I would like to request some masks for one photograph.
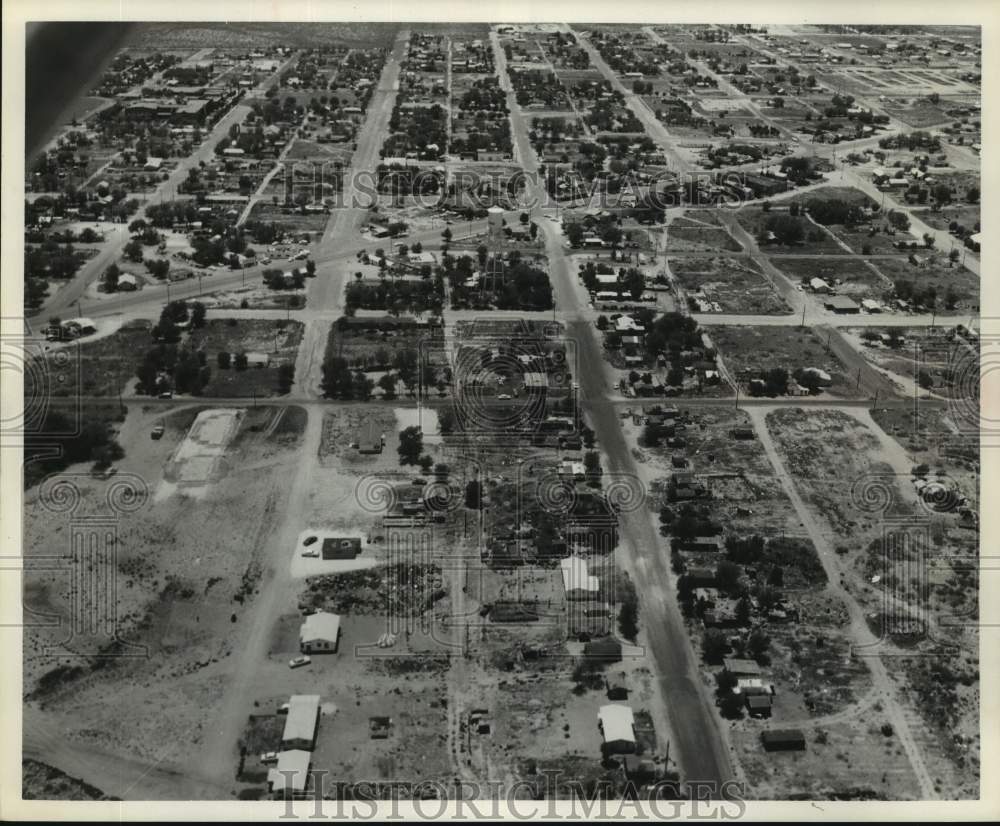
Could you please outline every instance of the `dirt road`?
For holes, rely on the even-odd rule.
[[[874,651],[877,643],[866,622],[863,609],[850,594],[840,585],[842,573],[833,545],[826,531],[803,500],[777,449],[766,424],[767,408],[759,407],[748,410],[752,423],[778,479],[791,502],[799,519],[815,547],[828,579],[828,590],[843,602],[850,615],[850,634],[856,650],[866,647],[868,652]],[[922,799],[937,799],[934,784],[924,761],[922,753],[909,728],[909,722],[895,694],[895,685],[879,656],[870,653],[860,658],[869,668],[885,714],[892,726],[908,758],[920,788]]]

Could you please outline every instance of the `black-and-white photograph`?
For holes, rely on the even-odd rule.
[[[782,7],[771,24],[733,6],[724,19],[671,21],[669,6],[624,22],[536,17],[510,17],[504,5],[428,20],[190,19],[40,20],[15,3],[26,24],[3,36],[22,43],[12,83],[24,97],[23,117],[4,100],[4,129],[23,134],[23,160],[4,151],[3,457],[5,594],[4,654],[21,676],[4,689],[20,722],[6,800],[255,804],[266,816],[351,818],[405,803],[417,819],[466,816],[611,817],[749,819],[757,803],[798,802],[812,819],[844,815],[839,803],[996,803],[984,754],[998,743],[980,661],[996,648],[996,628],[980,620],[991,601],[981,459],[992,445],[980,397],[999,338],[980,302],[984,284],[983,73],[989,6],[964,4],[957,23],[921,22],[912,5],[889,3],[877,22],[829,22]]]

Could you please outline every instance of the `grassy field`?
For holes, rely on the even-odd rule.
[[[51,381],[46,382],[47,392],[56,397],[101,396],[112,398],[134,377],[137,355],[153,345],[150,334],[151,324],[147,321],[129,322],[114,334],[88,344],[85,340],[64,347],[46,356],[46,372]],[[29,392],[27,381],[25,391]]]

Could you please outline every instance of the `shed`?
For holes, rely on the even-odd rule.
[[[760,676],[762,672],[761,667],[753,660],[737,658],[726,658],[723,660],[724,670],[736,676],[748,676],[753,677]]]
[[[340,632],[340,616],[335,614],[320,611],[306,617],[300,629],[299,639],[300,649],[303,653],[309,654],[316,653],[331,653],[337,650]]]
[[[129,273],[123,273],[118,277],[117,288],[118,291],[134,291],[138,289],[138,282],[135,276]]]
[[[630,706],[616,704],[609,704],[600,707],[598,715],[599,726],[604,738],[603,748],[607,753],[627,754],[636,752],[636,739],[634,729],[634,715]]]
[[[606,683],[606,692],[609,699],[616,700],[626,700],[628,697],[628,691],[625,672],[624,671],[613,674],[606,675],[605,681]]]
[[[289,706],[282,738],[282,748],[294,750],[299,749],[310,751],[314,748],[319,719],[319,695],[291,695],[289,702]]]
[[[802,731],[798,729],[775,729],[762,732],[761,738],[765,751],[800,750],[805,750],[805,737]]]
[[[350,560],[356,558],[361,552],[361,539],[357,537],[328,537],[323,539],[322,546],[322,558],[326,560]]]
[[[824,308],[840,314],[855,314],[860,312],[860,308],[858,304],[847,296],[833,295],[824,299]]]
[[[607,637],[589,642],[584,645],[584,656],[589,659],[592,659],[604,662],[619,662],[622,658],[622,645],[618,640],[612,637]]]
[[[745,704],[750,715],[756,717],[771,717],[773,698],[767,694],[748,694],[745,698]]]

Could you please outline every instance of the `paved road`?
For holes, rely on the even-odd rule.
[[[701,688],[696,659],[676,601],[676,594],[663,545],[655,530],[650,512],[642,510],[623,515],[622,526],[621,560],[635,582],[640,595],[643,636],[648,645],[673,736],[670,750],[681,769],[682,779],[720,783],[731,778],[733,773],[718,729],[719,719]],[[573,344],[582,404],[606,459],[609,473],[637,479],[638,473],[616,409],[608,403],[609,384],[604,365],[602,347],[585,301],[581,299],[577,278],[566,257],[561,232],[552,222],[542,219],[542,210],[536,206],[532,211],[544,236],[554,297],[563,317],[570,319],[566,336]],[[525,172],[532,173],[538,168],[514,94],[507,95],[515,140]],[[491,34],[497,66],[503,72],[505,62],[495,34]],[[537,179],[528,174],[529,186]]]
[[[580,31],[575,31],[579,43],[588,53],[592,66],[602,73],[616,91],[622,94],[629,109],[633,112],[643,125],[647,134],[665,154],[676,172],[689,172],[695,167],[678,152],[673,138],[664,125],[646,103],[629,89],[605,61],[595,46]]]

